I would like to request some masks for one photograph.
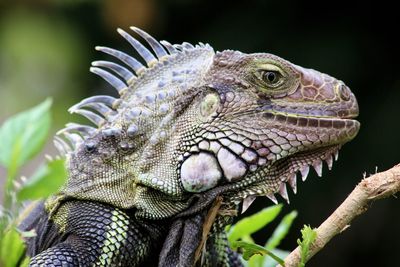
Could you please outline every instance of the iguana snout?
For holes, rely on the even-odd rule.
[[[295,91],[282,101],[276,100],[277,104],[284,102],[282,106],[293,107],[297,110],[294,112],[315,117],[326,117],[349,118],[353,118],[357,116],[359,111],[357,101],[354,95],[349,88],[344,82],[328,75],[312,69],[308,69],[298,66],[294,66],[300,75],[298,88]]]

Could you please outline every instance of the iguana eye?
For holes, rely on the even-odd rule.
[[[275,85],[279,83],[281,79],[281,74],[279,72],[275,71],[262,71],[262,80],[268,85],[274,86]]]

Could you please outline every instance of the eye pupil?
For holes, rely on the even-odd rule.
[[[279,78],[277,74],[278,73],[276,73],[272,71],[268,71],[264,72],[264,73],[263,77],[265,81],[271,84],[274,84],[278,82]]]
[[[270,82],[273,82],[276,78],[276,77],[275,73],[269,72],[267,77]]]

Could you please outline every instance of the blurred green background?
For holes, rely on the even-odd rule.
[[[268,52],[276,54],[301,66],[314,68],[345,81],[359,99],[361,128],[357,138],[343,148],[338,162],[331,173],[324,168],[325,174],[322,180],[313,173],[305,183],[300,183],[298,196],[291,194],[291,204],[285,207],[286,211],[298,209],[299,216],[290,235],[282,245],[282,249],[293,250],[301,227],[306,224],[316,227],[330,214],[349,193],[362,177],[364,172],[368,174],[387,169],[400,162],[399,123],[400,110],[399,43],[396,39],[399,34],[398,9],[383,1],[373,3],[354,1],[354,7],[350,7],[348,2],[321,2],[271,1],[242,1],[126,0],[48,0],[0,1],[0,122],[10,115],[39,103],[50,95],[54,99],[53,118],[53,133],[68,121],[80,119],[67,114],[67,108],[83,98],[97,94],[114,94],[113,90],[103,81],[87,71],[91,61],[106,58],[94,50],[94,45],[104,45],[126,50],[129,46],[115,31],[116,27],[127,29],[131,24],[143,28],[158,39],[165,39],[173,43],[208,41],[216,50],[235,49],[245,52]],[[351,228],[335,239],[320,253],[312,259],[308,266],[400,266],[393,262],[400,248],[400,201],[394,197],[373,204],[368,212],[352,224]],[[265,198],[259,198],[245,215],[272,203]],[[267,228],[256,240],[263,241],[270,233]],[[49,141],[47,153],[54,154],[54,149]]]

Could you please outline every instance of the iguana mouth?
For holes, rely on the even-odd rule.
[[[276,115],[280,115],[285,117],[304,118],[327,119],[337,120],[346,119],[352,119],[356,118],[359,114],[358,113],[358,106],[356,109],[347,111],[346,109],[346,112],[334,112],[327,110],[300,110],[283,109],[275,107],[271,108],[273,109],[268,108],[268,109],[263,108],[262,112],[269,113]]]
[[[342,117],[327,116],[321,115],[310,115],[290,113],[276,112],[271,112],[267,111],[262,113],[264,117],[270,119],[274,119],[277,121],[284,122],[288,124],[295,125],[303,127],[316,127],[327,128],[332,127],[338,129],[348,127],[352,127],[359,128],[359,121],[352,119],[358,116],[354,114],[349,114]]]

